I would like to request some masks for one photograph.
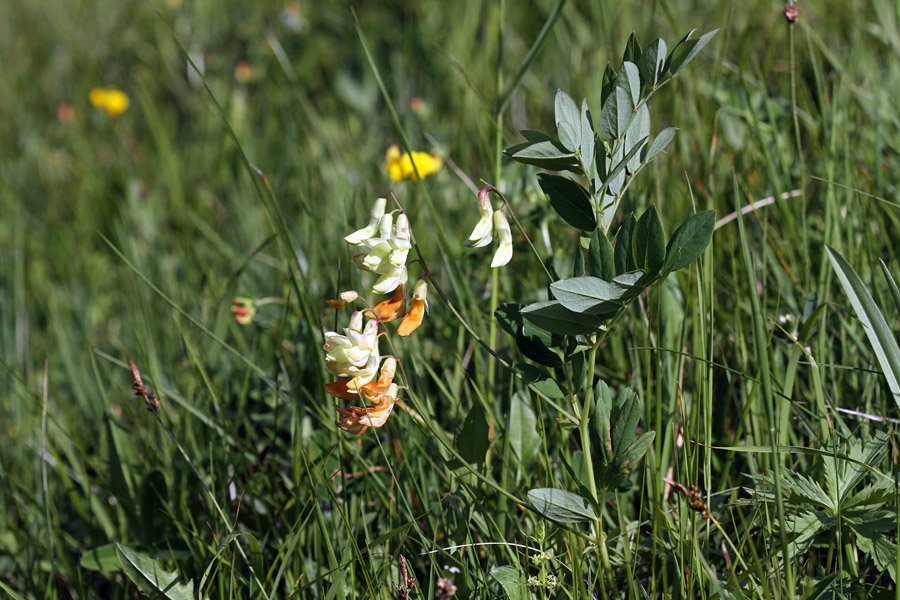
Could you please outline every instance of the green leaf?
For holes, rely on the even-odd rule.
[[[695,30],[690,32],[676,44],[668,58],[666,66],[666,70],[671,72],[673,76],[677,74],[706,47],[719,30],[715,29],[700,37],[695,39],[690,39]]]
[[[633,234],[632,249],[635,267],[644,272],[646,278],[653,278],[664,265],[666,257],[666,238],[656,207],[652,205],[642,214],[637,223]]]
[[[601,458],[600,466],[605,467],[611,463],[614,458],[611,433],[612,397],[606,381],[598,380],[594,390],[594,402],[590,422],[595,438],[594,442]]]
[[[528,472],[537,459],[539,451],[542,447],[542,441],[537,428],[537,420],[535,414],[527,400],[527,396],[520,392],[515,392],[511,398],[507,429],[511,448],[520,462],[520,468],[522,472]]]
[[[602,134],[608,139],[618,139],[624,135],[630,123],[634,110],[634,106],[629,92],[617,83],[616,87],[604,101],[601,110],[599,126]]]
[[[580,114],[577,106],[573,99],[563,90],[558,89],[555,99],[555,119],[558,132],[558,137],[560,142],[565,148],[573,153],[580,148],[581,130],[582,132]]]
[[[556,334],[565,335],[587,335],[597,332],[603,323],[601,319],[595,316],[576,313],[567,309],[557,301],[540,302],[529,305],[522,309],[521,313],[525,319],[536,326]]]
[[[130,579],[140,593],[152,600],[194,600],[194,585],[192,580],[187,584],[180,584],[177,573],[166,571],[161,567],[158,561],[151,558],[126,546],[117,543],[115,547],[117,556],[121,567],[126,576]]]
[[[80,558],[79,565],[83,568],[103,572],[117,572],[120,568],[120,564],[116,549],[116,545],[113,543],[91,549]]]
[[[628,96],[631,101],[630,109],[627,113],[630,121],[631,115],[639,103],[641,86],[639,70],[637,66],[631,62],[623,62],[617,77],[616,85],[620,87],[628,92]],[[620,105],[619,110],[623,109],[625,105]],[[627,128],[627,121],[625,125]]]
[[[692,215],[679,226],[672,236],[666,248],[666,255],[663,270],[664,275],[688,266],[703,254],[711,239],[714,229],[716,213],[713,209]]]
[[[612,245],[604,233],[599,228],[594,231],[590,244],[588,255],[588,265],[591,275],[608,281],[612,279],[616,276],[614,255],[614,251]]]
[[[516,364],[516,368],[521,372],[527,382],[533,387],[549,398],[554,399],[561,399],[565,397],[565,393],[556,381],[548,374],[544,370],[529,364],[520,362]]]
[[[609,63],[607,63],[603,75],[601,87],[601,108],[603,103],[604,105],[616,86],[617,74]]]
[[[590,179],[596,178],[595,149],[595,135],[591,117],[587,102],[587,99],[583,99],[580,118],[580,125],[581,131],[579,147],[579,152],[584,168],[584,174]]]
[[[483,463],[489,444],[489,428],[486,418],[485,410],[479,402],[475,402],[467,415],[460,433],[456,441],[459,453],[466,462],[477,465]]]
[[[641,416],[641,403],[636,393],[629,388],[621,391],[616,399],[616,403],[611,412],[612,428],[612,454],[617,457],[623,454],[627,448],[631,446],[634,441],[638,424]]]
[[[110,543],[87,551],[80,559],[79,564],[82,568],[103,572],[117,572],[121,569],[115,543]],[[183,549],[171,549],[166,547],[145,551],[151,559],[179,560],[191,557],[190,551]]]
[[[551,284],[551,291],[554,297],[566,308],[576,313],[599,314],[609,314],[617,311],[624,303],[623,298],[632,297],[639,294],[641,290],[630,286],[620,284],[614,281],[606,281],[592,276],[585,276],[560,280]]]
[[[619,454],[617,454],[610,468],[610,473],[618,476],[623,480],[627,478],[643,457],[652,444],[655,437],[655,431],[650,431],[642,434],[638,439],[633,442]],[[615,483],[616,487],[622,481]]]
[[[665,40],[658,39],[645,49],[641,57],[638,61],[632,61],[638,64],[642,80],[649,88],[654,89],[664,75],[667,52],[667,46]]]
[[[639,108],[627,130],[624,142],[624,152],[626,156],[632,158],[626,159],[627,168],[629,173],[635,173],[641,165],[641,160],[640,156],[642,148],[646,145],[649,138],[651,125],[650,122],[650,114],[646,104]]]
[[[585,271],[584,257],[583,254],[580,239],[575,239],[575,254],[573,268],[573,277],[580,277],[584,275]]]
[[[265,573],[263,560],[264,556],[259,542],[255,536],[249,532],[244,532],[244,534],[248,540],[249,548],[249,562],[256,576],[261,579],[264,578]]]
[[[509,600],[529,600],[529,594],[524,575],[521,571],[511,566],[495,566],[491,566],[490,574],[495,580],[499,582]]]
[[[643,162],[648,162],[664,151],[671,143],[678,129],[677,127],[669,127],[662,130],[650,144],[647,150],[646,154],[643,158]]]
[[[513,160],[525,164],[553,171],[576,170],[578,162],[575,154],[569,151],[557,140],[539,132],[527,131],[521,131],[528,141],[505,149],[504,153]]]
[[[845,292],[848,296],[857,316],[864,325],[866,334],[888,383],[890,391],[898,407],[900,407],[900,349],[881,312],[860,278],[839,253],[830,247],[826,246],[829,257]]]
[[[642,50],[639,41],[638,41],[634,32],[628,38],[623,56],[623,61],[638,64],[642,56]]]
[[[498,307],[495,316],[502,329],[515,338],[517,346],[524,356],[540,364],[553,367],[561,364],[560,357],[554,352],[550,348],[554,343],[551,333],[529,323],[526,323],[521,313],[522,305],[518,304],[508,303]]]
[[[597,227],[593,209],[590,202],[590,195],[582,186],[568,178],[541,173],[538,177],[540,187],[548,197],[551,205],[558,214],[570,225],[578,229],[586,231],[592,231]]]
[[[632,241],[636,223],[633,213],[630,213],[620,227],[615,240],[614,251],[614,258],[616,274],[619,275],[636,270],[632,249]]]
[[[891,531],[886,531],[870,523],[847,519],[845,522],[855,535],[855,543],[858,548],[871,557],[879,571],[887,570],[893,580],[897,580],[896,566],[897,544],[891,539],[896,527]]]
[[[554,488],[539,488],[528,491],[527,496],[536,511],[545,517],[556,522],[569,523],[588,521],[595,519],[596,515],[594,510],[587,500],[577,494]]]

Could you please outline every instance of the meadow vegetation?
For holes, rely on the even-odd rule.
[[[899,598],[898,410],[900,395],[897,178],[900,173],[900,5],[888,0],[742,4],[707,0],[442,2],[433,0],[346,2],[0,2],[0,582],[10,598],[708,598]]]

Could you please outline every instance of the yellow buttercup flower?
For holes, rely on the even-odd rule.
[[[387,149],[385,168],[392,180],[398,182],[407,179],[415,181],[417,177],[416,170],[422,178],[437,173],[443,167],[443,160],[436,154],[430,155],[424,152],[416,152],[401,154],[398,145],[392,145]]]
[[[89,100],[94,107],[106,111],[111,118],[116,118],[126,111],[130,103],[128,96],[120,90],[114,87],[108,87],[106,88],[93,88],[89,95]]]

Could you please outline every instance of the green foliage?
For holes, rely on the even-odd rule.
[[[846,544],[848,539],[872,560],[877,569],[887,572],[896,583],[896,558],[898,550],[896,541],[891,539],[899,528],[895,511],[884,508],[884,504],[894,499],[896,494],[896,485],[892,479],[876,470],[887,452],[888,434],[883,431],[878,431],[867,440],[852,440],[843,446],[834,448],[834,455],[823,454],[820,461],[825,485],[810,477],[783,467],[777,472],[771,471],[758,476],[750,475],[758,484],[749,492],[762,502],[772,502],[771,486],[777,476],[792,510],[784,526],[791,536],[788,551],[789,557],[807,553],[814,544],[825,545],[843,537]],[[827,534],[827,539],[818,539],[823,534]]]
[[[896,282],[900,129],[895,114],[900,81],[898,13],[894,1],[801,3],[799,23],[785,24],[780,4],[748,11],[726,2],[574,2],[539,0],[523,10],[506,1],[464,11],[447,2],[349,3],[62,2],[0,2],[0,265],[0,515],[0,591],[11,598],[129,599],[182,592],[192,598],[396,598],[404,555],[414,597],[437,598],[440,580],[452,580],[458,598],[883,598],[896,596],[897,488],[892,437],[897,413],[890,355],[900,303]],[[323,300],[372,287],[341,238],[364,224],[373,198],[390,196],[408,215],[418,248],[410,251],[410,284],[429,273],[428,312],[419,330],[400,340],[389,322],[379,348],[397,357],[400,398],[384,426],[353,437],[334,426],[336,400],[324,395],[323,332],[342,329],[352,308],[333,311]],[[500,270],[461,244],[474,222],[475,190],[488,183],[501,192],[512,228],[513,260]],[[445,168],[420,182],[392,182],[383,166],[391,144],[443,157]],[[90,90],[110,85],[129,95],[130,107],[116,118],[90,104]],[[160,402],[158,414],[132,395],[131,359]],[[774,482],[781,484],[786,518],[779,520]],[[248,325],[235,322],[240,307],[252,306]]]
[[[195,591],[193,581],[186,584],[180,584],[178,574],[164,570],[158,562],[141,553],[121,544],[116,544],[115,547],[120,567],[142,595],[152,600],[195,600]]]

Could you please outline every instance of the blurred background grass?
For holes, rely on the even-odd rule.
[[[410,183],[391,184],[384,170],[384,151],[399,140],[359,44],[348,3],[103,2],[50,0],[0,3],[0,419],[4,441],[0,450],[0,578],[27,597],[71,593],[78,597],[126,597],[121,575],[79,567],[84,552],[116,540],[145,548],[174,548],[186,575],[197,578],[213,564],[214,597],[245,596],[231,586],[247,574],[231,550],[213,561],[224,531],[174,447],[131,394],[127,360],[136,361],[165,400],[165,416],[229,514],[236,511],[235,485],[246,490],[237,528],[260,539],[269,588],[324,597],[388,594],[392,554],[474,541],[524,540],[532,519],[445,465],[432,440],[405,412],[393,417],[384,446],[347,438],[333,427],[331,402],[321,394],[320,330],[336,324],[321,302],[346,288],[364,289],[341,237],[365,221],[373,198],[392,192],[408,210],[431,267],[442,270],[434,228],[461,243],[475,221],[474,194],[450,167],[425,182],[438,209],[439,223],[431,221]],[[733,173],[743,201],[802,191],[751,216],[750,229],[760,288],[751,291],[738,259],[735,224],[715,238],[703,294],[712,317],[712,359],[748,376],[758,376],[749,341],[749,293],[760,291],[766,316],[795,328],[807,302],[834,299],[823,242],[839,248],[868,283],[878,256],[894,267],[898,220],[896,204],[900,35],[896,7],[887,0],[803,2],[795,39],[799,149],[792,114],[788,30],[779,3],[570,1],[505,114],[503,145],[516,143],[519,129],[553,130],[553,98],[557,88],[597,101],[606,61],[617,64],[627,38],[675,40],[688,30],[722,28],[710,50],[652,100],[655,132],[672,123],[682,128],[667,157],[633,185],[623,210],[657,204],[669,231],[696,207],[733,211]],[[414,148],[440,153],[477,185],[482,178],[504,188],[536,240],[547,211],[530,169],[504,163],[502,182],[492,181],[496,68],[512,80],[554,4],[507,2],[500,47],[496,2],[363,2],[354,8]],[[755,409],[742,379],[719,374],[708,388],[682,381],[677,357],[648,354],[662,330],[671,350],[692,351],[699,325],[697,283],[685,278],[668,286],[668,311],[646,325],[637,311],[624,323],[625,334],[602,350],[600,374],[613,383],[630,383],[664,417],[711,424],[708,443],[740,443],[736,430],[763,442],[762,420],[740,421]],[[504,373],[497,389],[484,389],[487,359],[436,301],[429,319],[408,345],[415,380],[440,423],[453,434],[478,398],[502,430],[514,385]],[[286,296],[298,303],[287,277],[289,263],[235,146],[178,44],[199,64],[250,160],[271,183],[308,285],[307,307],[317,323],[267,306],[251,328],[235,324],[229,309],[233,296]],[[874,361],[859,328],[832,310],[814,345],[819,364],[869,368]],[[466,276],[450,291],[479,331],[487,332],[487,256],[453,245],[447,257]],[[491,561],[515,562],[515,550],[420,558],[416,567],[428,591],[448,563],[462,567],[461,594],[487,594]],[[830,402],[880,415],[893,408],[871,373],[831,368],[823,374]],[[511,459],[501,434],[494,474],[519,492],[554,480],[549,458],[526,473]],[[521,243],[512,267],[501,272],[503,301],[535,301],[535,265]],[[116,86],[130,96],[130,108],[116,119],[89,105],[89,92],[97,86]],[[574,239],[550,222],[558,270],[568,275]],[[545,459],[571,443],[551,415],[538,416],[547,423]],[[41,465],[41,405],[45,360],[48,365],[47,460]],[[792,346],[776,336],[770,344],[776,375],[788,368]],[[740,470],[728,461],[709,484],[738,485]],[[358,546],[390,532],[379,554],[356,555]],[[809,379],[797,382],[797,403],[811,402]],[[803,445],[815,435],[801,425],[789,440]],[[666,475],[668,453],[646,467]],[[676,453],[673,428],[662,443]],[[382,472],[389,462],[403,487]]]

